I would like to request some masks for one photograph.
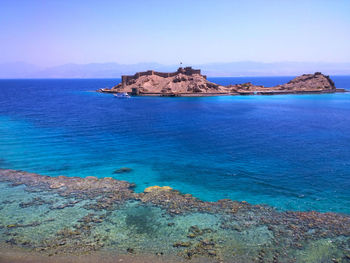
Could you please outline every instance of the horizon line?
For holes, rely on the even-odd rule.
[[[8,61],[4,62],[0,62],[0,64],[14,64],[19,63],[26,64],[46,68],[56,67],[66,65],[78,65],[101,64],[108,64],[129,65],[152,64],[158,64],[164,66],[174,66],[181,65],[180,62],[171,64],[159,62],[151,61],[138,62],[130,63],[123,63],[115,61],[97,62],[88,62],[84,63],[76,62],[69,62],[52,65],[48,65],[44,66],[39,64],[23,61]],[[273,61],[265,62],[267,61],[249,60],[237,60],[235,61],[219,61],[213,62],[191,63],[182,63],[185,65],[212,65],[219,64],[242,63],[257,63],[264,64],[287,63],[303,63],[324,64],[350,64],[350,61],[346,62],[326,61],[293,61],[285,60],[277,61]]]
[[[28,78],[26,77],[20,78],[6,78],[0,77],[0,80],[80,80],[107,79],[121,79],[121,77],[48,77],[44,78],[40,77],[32,77]],[[277,77],[295,77],[303,75],[304,74],[296,74],[292,75],[249,75],[229,76],[209,76],[207,75],[208,78],[243,78],[268,77],[272,77],[270,78]],[[331,74],[328,76],[343,76],[345,77],[350,76],[350,72],[349,74]],[[315,72],[311,73],[303,73],[306,74],[314,74]]]

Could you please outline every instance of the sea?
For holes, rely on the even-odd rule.
[[[282,211],[289,210],[331,212],[350,214],[350,93],[293,95],[253,96],[179,97],[174,98],[156,97],[133,97],[129,99],[118,99],[109,94],[96,93],[97,89],[111,87],[121,81],[117,79],[0,79],[0,168],[23,170],[51,176],[110,177],[135,183],[135,192],[142,192],[147,186],[168,186],[206,201],[215,201],[228,198],[255,204],[266,204]],[[250,77],[208,78],[213,82],[225,85],[248,82],[261,85],[270,86],[288,82],[293,76],[280,77]],[[350,89],[350,76],[331,76],[337,88]],[[130,172],[114,173],[122,167],[131,168]]]

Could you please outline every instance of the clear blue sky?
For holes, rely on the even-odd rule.
[[[129,64],[141,62],[157,62],[167,64],[176,64],[180,61],[193,64],[214,62],[251,61],[273,62],[278,61],[299,61],[350,62],[350,0],[320,0],[316,1],[306,0],[301,1],[295,0],[274,1],[262,0],[228,1],[220,0],[156,1],[150,0],[138,1],[128,0],[118,1],[42,0],[14,1],[0,0],[0,62],[22,61],[43,66],[50,66],[67,63],[114,62]]]

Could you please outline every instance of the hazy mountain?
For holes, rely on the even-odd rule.
[[[197,66],[202,68],[203,72],[209,76],[263,76],[300,75],[306,73],[322,72],[322,73],[330,75],[346,75],[350,74],[350,63],[326,63],[318,62],[320,63],[312,62],[278,62],[272,63],[250,62],[234,62],[230,63],[216,63],[200,65]]]
[[[139,71],[144,71],[152,69],[157,71],[170,72],[175,71],[179,65],[164,65],[156,63],[123,64],[113,63],[102,63],[80,64],[67,64],[43,69],[35,65],[19,62],[13,63],[4,63],[0,64],[0,78],[118,78],[122,75],[129,74],[133,74]],[[233,62],[231,63],[216,63],[192,65],[193,67],[202,69],[203,74],[210,76],[270,76],[293,75],[299,75],[305,73],[313,73],[319,71],[325,74],[332,75],[350,75],[350,63],[343,63],[289,62],[266,63],[258,62]]]
[[[22,62],[12,62],[10,63],[0,63],[0,78],[27,78],[32,76],[41,69],[41,68],[35,65]]]
[[[125,65],[116,63],[92,63],[90,64],[67,64],[59,66],[49,68],[36,72],[32,77],[41,78],[119,78],[121,75],[132,74],[139,71],[144,71],[149,69],[162,70],[171,70],[166,66],[155,63],[145,63]]]

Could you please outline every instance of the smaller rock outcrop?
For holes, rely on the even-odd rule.
[[[287,83],[271,87],[267,87],[255,85],[249,82],[244,84],[229,85],[230,88],[240,94],[250,94],[265,95],[280,94],[317,93],[330,93],[344,90],[336,90],[334,83],[329,76],[326,76],[319,72],[317,72],[313,74],[304,74],[293,79]]]

